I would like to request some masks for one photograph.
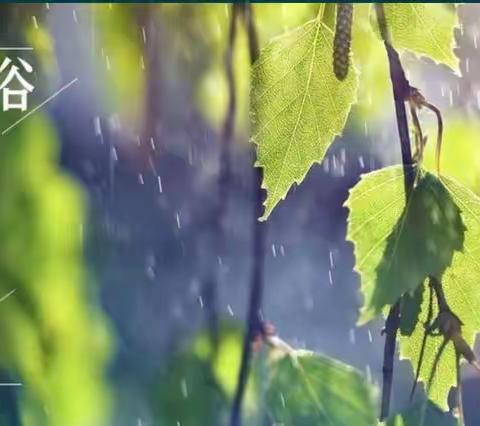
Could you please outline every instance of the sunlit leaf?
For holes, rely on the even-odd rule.
[[[260,58],[253,67],[252,82],[251,107],[253,115],[252,141],[257,145],[257,166],[262,167],[264,174],[263,186],[267,191],[263,220],[267,219],[273,209],[286,195],[291,186],[302,181],[313,163],[321,162],[334,137],[342,132],[352,104],[356,100],[357,78],[355,67],[351,66],[347,78],[343,81],[338,81],[333,72],[332,61],[333,32],[324,24],[315,19],[298,28],[275,39],[262,50]]]
[[[442,182],[431,174],[422,172],[407,204],[405,195],[404,172],[402,166],[394,166],[364,175],[359,183],[351,190],[346,205],[349,209],[347,238],[354,243],[355,256],[356,260],[355,267],[361,278],[361,288],[364,298],[360,321],[365,322],[380,314],[384,306],[395,303],[403,293],[414,291],[429,274],[440,277],[450,264],[454,253],[462,249],[465,231],[457,204]],[[414,173],[412,168],[408,173]]]
[[[459,61],[453,51],[455,45],[454,28],[458,26],[458,18],[455,5],[449,4],[407,3],[386,3],[384,6],[387,23],[393,44],[396,48],[407,49],[419,55],[427,57],[435,61],[446,65],[458,73],[459,67]]]
[[[320,5],[319,3],[256,3],[252,4],[257,25],[260,44],[265,45],[274,37],[279,36],[295,28],[312,19],[317,15]]]
[[[267,404],[270,415],[275,423],[287,426],[318,426],[341,425],[372,426],[375,422],[375,414],[372,389],[358,372],[351,367],[327,357],[304,351],[298,351],[284,357],[271,366],[270,378],[267,390]]]

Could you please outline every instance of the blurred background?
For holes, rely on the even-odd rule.
[[[218,185],[223,126],[229,98],[225,66],[231,10],[229,4],[45,4],[3,4],[0,8],[0,47],[33,46],[33,51],[0,51],[3,57],[27,59],[34,69],[28,80],[36,87],[29,99],[29,110],[49,99],[44,105],[0,137],[0,295],[10,295],[0,303],[0,410],[0,425],[90,426],[209,425],[224,424],[235,388],[250,282],[253,205],[253,159],[248,137],[249,58],[244,31],[240,28],[233,55],[237,102],[233,143],[230,148],[231,170],[227,191],[219,201]],[[347,210],[341,205],[361,174],[400,160],[385,50],[370,29],[369,5],[355,5],[354,55],[361,72],[359,101],[352,111],[344,135],[336,140],[322,164],[314,166],[301,186],[294,188],[269,219],[265,248],[264,315],[288,343],[330,355],[359,368],[373,384],[380,384],[383,352],[382,321],[355,327],[361,300],[351,244],[345,241]],[[411,83],[443,111],[446,127],[443,168],[480,194],[479,106],[480,100],[479,5],[459,5],[460,26],[455,33],[461,73],[405,52],[402,58]],[[318,4],[257,4],[253,6],[260,45],[316,16]],[[465,367],[463,373],[467,425],[479,424],[480,381]],[[399,361],[395,370],[394,409],[405,407],[413,377],[409,363]],[[254,389],[245,400],[246,424],[266,424]],[[206,370],[212,350],[211,326],[216,323],[219,340],[215,365]],[[2,130],[14,124],[21,115],[12,111],[0,113]],[[433,149],[428,150],[426,161],[433,161]]]

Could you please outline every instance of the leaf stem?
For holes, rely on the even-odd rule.
[[[317,19],[321,22],[323,19],[326,7],[326,3],[320,3],[319,6],[318,14],[317,15]]]
[[[413,164],[405,103],[407,97],[410,91],[410,85],[406,77],[397,52],[391,44],[389,31],[387,26],[383,4],[376,3],[375,8],[377,20],[388,58],[395,108],[397,126],[400,142],[402,161],[404,168],[405,191],[407,202],[414,182],[414,175],[410,169]],[[400,321],[400,317],[401,299],[391,307],[384,328],[385,339],[383,369],[383,383],[380,421],[384,420],[389,414],[394,365],[394,359],[396,347],[396,339]]]

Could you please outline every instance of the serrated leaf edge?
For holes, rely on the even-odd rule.
[[[333,133],[331,142],[328,145],[321,159],[311,161],[305,173],[299,178],[294,180],[294,181],[287,190],[270,209],[267,209],[267,204],[269,188],[265,183],[265,179],[262,179],[261,188],[267,192],[267,196],[262,204],[264,208],[264,213],[258,220],[262,222],[267,220],[279,202],[285,200],[289,192],[294,184],[299,185],[304,179],[314,164],[321,164],[323,161],[328,150],[334,141],[336,137],[342,135],[344,129],[352,108],[358,101],[358,89],[359,71],[355,64],[353,53],[351,53],[351,69],[354,70],[357,86],[354,96],[343,124],[342,131]],[[299,31],[306,26],[315,22],[317,26],[317,35],[314,37],[317,38],[319,30],[322,26],[332,34],[334,32],[317,17],[304,23],[304,24],[271,39],[262,50],[266,49],[272,44],[276,42],[281,38],[289,36],[293,33]],[[266,165],[261,164],[257,159],[254,164],[254,167],[266,170]],[[255,137],[251,135],[250,142],[256,146],[260,146],[260,143],[256,141]],[[260,62],[256,61],[253,66],[252,71],[259,66]],[[250,116],[253,117],[254,115],[251,111]],[[307,91],[306,89],[304,97],[306,97]]]

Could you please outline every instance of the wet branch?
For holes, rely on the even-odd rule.
[[[386,51],[388,59],[394,99],[397,125],[399,135],[402,158],[402,163],[404,167],[405,191],[407,200],[414,181],[414,175],[411,171],[410,167],[413,163],[412,158],[405,102],[409,95],[410,91],[410,86],[400,61],[398,53],[391,44],[385,16],[383,4],[377,3],[375,7],[376,14],[379,27]],[[383,384],[380,420],[384,420],[389,414],[392,385],[397,334],[400,322],[400,300],[391,307],[384,328],[385,339],[383,369]]]
[[[232,407],[230,421],[230,426],[241,426],[241,410],[251,364],[252,352],[252,344],[254,337],[260,333],[263,334],[263,323],[261,313],[263,290],[263,279],[264,259],[265,223],[257,220],[262,214],[262,206],[264,195],[261,187],[262,179],[262,169],[258,168],[254,168],[253,191],[254,197],[253,201],[254,205],[252,221],[253,236],[252,247],[252,262],[251,281],[248,316],[246,329],[244,337],[242,356],[237,385]],[[258,39],[253,18],[253,13],[250,3],[241,4],[242,17],[247,33],[251,65],[255,62],[259,55]]]
[[[224,62],[228,91],[228,102],[226,114],[220,136],[219,169],[217,181],[217,192],[211,213],[213,242],[216,257],[221,258],[225,251],[225,241],[224,224],[228,202],[228,195],[231,178],[231,148],[234,137],[235,121],[237,106],[235,76],[233,67],[234,47],[237,33],[238,7],[235,3],[231,9],[229,32]],[[219,332],[217,300],[218,284],[221,279],[220,266],[215,258],[212,263],[217,265],[216,270],[209,273],[202,285],[202,292],[206,310],[208,325],[214,348],[218,347]]]

